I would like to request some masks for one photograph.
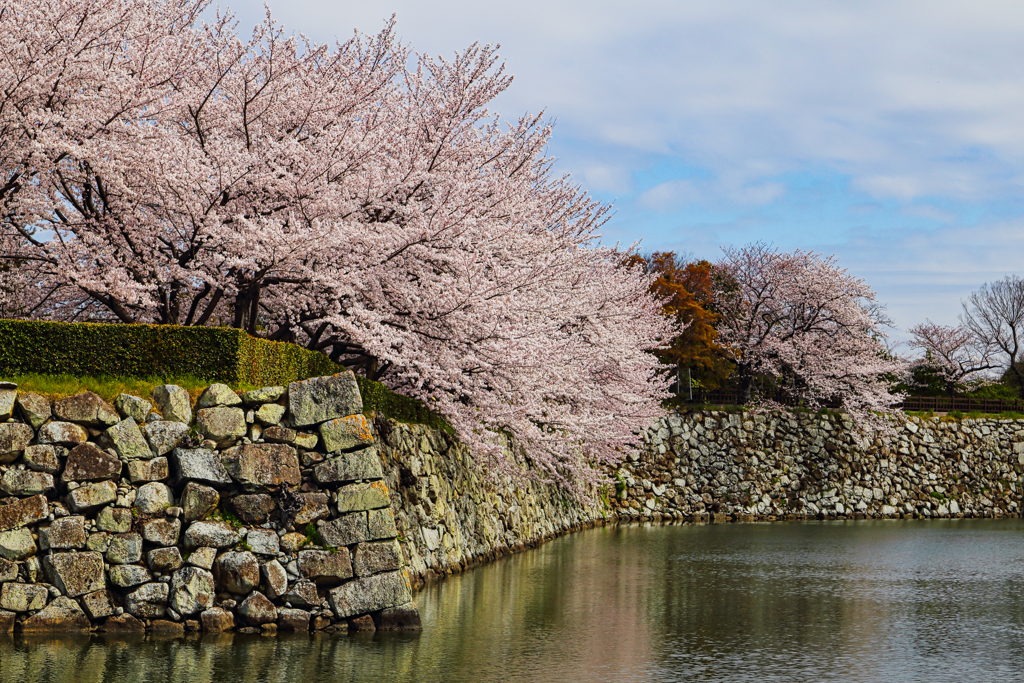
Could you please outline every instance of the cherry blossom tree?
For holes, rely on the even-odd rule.
[[[756,376],[764,375],[774,379],[783,393],[811,407],[838,400],[845,411],[861,423],[873,422],[874,411],[888,411],[903,398],[890,392],[888,381],[903,374],[902,362],[886,351],[882,326],[885,321],[875,303],[874,293],[866,284],[838,266],[834,258],[799,250],[785,254],[760,242],[737,249],[728,248],[718,266],[726,276],[721,282],[728,284],[716,294],[716,307],[721,315],[718,325],[720,343],[731,351],[736,364],[739,383],[746,402],[754,397]]]
[[[912,327],[909,331],[913,337],[908,343],[910,347],[921,350],[925,355],[914,362],[912,367],[922,369],[937,377],[942,383],[947,394],[952,397],[958,392],[968,389],[966,382],[968,378],[998,367],[994,358],[994,349],[991,343],[979,337],[963,326],[940,325],[927,321]]]
[[[552,132],[540,115],[526,115],[509,124],[486,108],[511,83],[491,46],[472,46],[448,60],[415,54],[395,40],[393,23],[379,33],[324,46],[288,34],[269,17],[243,40],[230,14],[199,24],[206,0],[7,0],[0,8],[0,253],[3,306],[28,317],[240,327],[255,335],[301,343],[425,401],[448,418],[468,444],[498,472],[512,472],[523,452],[542,473],[573,488],[599,477],[596,466],[619,458],[637,430],[658,414],[665,389],[649,350],[669,331],[647,289],[651,279],[620,267],[629,252],[595,246],[608,209],[594,202],[566,177],[555,176],[543,152]]]

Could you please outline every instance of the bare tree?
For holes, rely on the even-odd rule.
[[[997,356],[1001,356],[1001,363],[1016,379],[1019,391],[1024,399],[1024,374],[1019,366],[1024,344],[1024,279],[1013,274],[993,283],[986,283],[963,303],[962,323],[977,339],[979,343],[998,349]]]

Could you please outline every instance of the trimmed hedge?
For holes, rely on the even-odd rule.
[[[255,338],[238,329],[135,324],[66,323],[12,320],[0,320],[0,373],[148,378],[189,376],[211,381],[262,386],[286,385],[291,382],[340,372],[344,369],[323,354],[292,344]],[[450,426],[418,400],[395,393],[382,384],[357,375],[365,412],[374,412],[399,421],[424,424],[451,432]]]

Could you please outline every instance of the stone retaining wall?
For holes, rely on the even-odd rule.
[[[54,402],[0,383],[0,632],[146,631],[170,634],[198,631],[354,630],[419,628],[419,619],[399,546],[390,496],[354,376],[347,373],[237,394],[224,384],[207,387],[194,406],[187,391],[167,384],[153,390],[153,402],[122,394],[112,406],[89,392]]]

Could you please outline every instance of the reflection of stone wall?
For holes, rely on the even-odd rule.
[[[893,434],[858,437],[844,415],[703,412],[666,417],[646,433],[643,452],[626,461],[618,471],[617,515],[625,519],[682,519],[715,515],[722,519],[900,517],[999,517],[1020,515],[1020,474],[1024,469],[1024,421],[987,419],[893,418]]]
[[[1018,478],[1024,469],[1024,421],[922,419],[915,417],[897,421],[890,436],[857,437],[843,415],[700,412],[665,417],[643,435],[643,448],[610,474],[616,479],[592,505],[582,505],[561,494],[554,486],[535,483],[521,486],[489,481],[465,450],[445,434],[419,426],[378,420],[380,451],[400,533],[399,539],[416,585],[579,528],[607,522],[708,520],[722,521],[797,518],[1020,516]]]
[[[53,401],[0,384],[0,632],[101,631],[148,631],[172,634],[188,631],[337,629],[414,628],[420,624],[401,557],[388,489],[353,374],[347,373],[237,394],[224,384],[207,387],[193,407],[189,393],[170,384],[154,389],[153,402],[122,394],[112,406],[90,393]]]

